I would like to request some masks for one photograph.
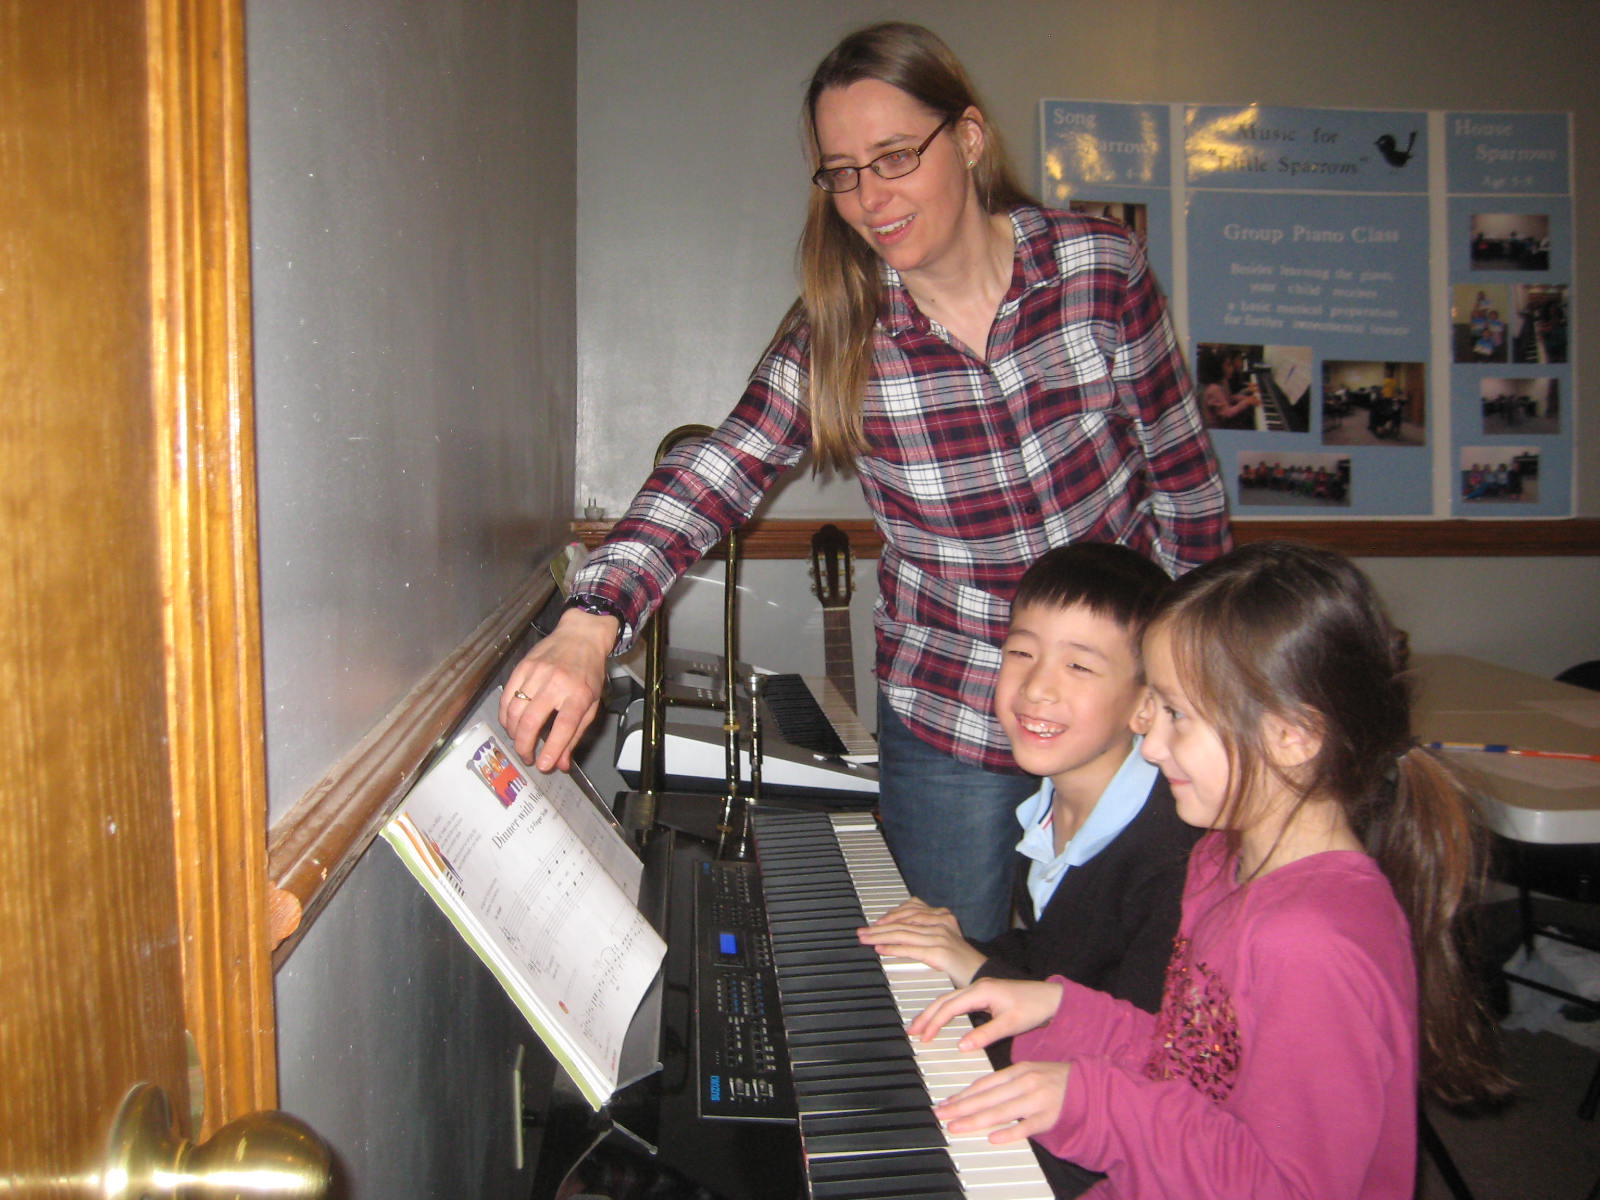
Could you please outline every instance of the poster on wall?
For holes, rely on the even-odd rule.
[[[1568,115],[1182,105],[1046,100],[1041,103],[1041,191],[1047,205],[1119,220],[1140,238],[1178,316],[1203,414],[1221,462],[1235,513],[1242,516],[1552,516],[1572,513],[1573,421],[1562,405],[1574,395],[1568,322],[1573,274]]]

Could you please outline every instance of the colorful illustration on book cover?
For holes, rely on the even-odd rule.
[[[509,808],[521,793],[530,786],[511,758],[492,736],[478,747],[470,758],[469,767],[494,794],[504,808]]]

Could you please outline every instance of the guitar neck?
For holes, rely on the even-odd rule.
[[[826,678],[831,681],[855,711],[859,712],[856,695],[849,607],[824,607],[823,616]]]

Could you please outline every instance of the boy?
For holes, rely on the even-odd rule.
[[[945,971],[959,987],[979,976],[1041,979],[1057,974],[1156,1012],[1177,927],[1188,854],[1199,832],[1181,821],[1164,778],[1139,755],[1147,698],[1138,648],[1143,623],[1169,579],[1155,564],[1124,545],[1080,543],[1050,550],[1025,572],[1014,599],[995,698],[996,714],[1021,768],[1044,779],[1038,792],[1016,810],[1022,831],[1013,890],[1019,926],[984,944],[967,942],[951,912],[911,899],[859,932],[860,940],[883,954],[910,957]],[[1099,1177],[1040,1153],[1041,1162],[1058,1196],[1076,1196]]]

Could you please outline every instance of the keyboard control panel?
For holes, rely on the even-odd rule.
[[[705,1118],[793,1121],[796,1113],[774,968],[758,869],[752,862],[716,860],[699,864],[695,882],[695,1023],[699,1113]]]

